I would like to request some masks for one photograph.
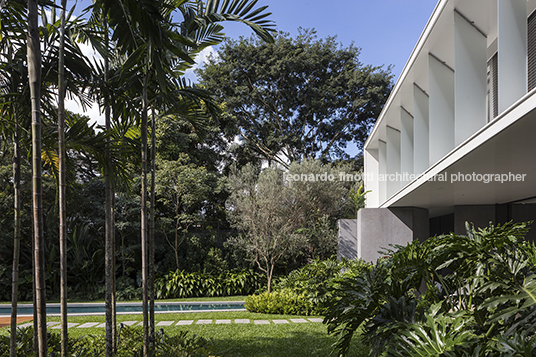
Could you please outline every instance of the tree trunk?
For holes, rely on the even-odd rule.
[[[61,0],[61,21],[59,51],[58,65],[59,65],[58,71],[59,75],[58,80],[58,143],[59,181],[58,185],[59,191],[58,197],[59,205],[59,233],[60,255],[60,293],[61,315],[61,357],[68,357],[68,341],[67,318],[67,249],[66,194],[66,174],[65,123],[65,113],[64,109],[65,91],[64,45],[65,37],[65,18],[66,0]]]
[[[116,302],[116,249],[115,226],[115,188],[112,183],[111,191],[112,203],[111,227],[112,241],[112,295],[112,332],[113,352],[114,356],[117,352],[118,339],[117,336],[117,323],[116,319],[117,315]]]
[[[149,236],[149,279],[149,298],[150,302],[149,306],[150,314],[150,335],[152,338],[154,349],[155,335],[155,300],[154,282],[155,270],[154,262],[155,240],[155,183],[156,165],[155,161],[156,155],[156,141],[155,134],[156,126],[154,109],[152,110],[151,145],[151,178],[150,213]]]
[[[267,292],[270,293],[271,293],[271,283],[273,274],[273,270],[274,266],[273,265],[270,267],[268,267],[267,272]]]
[[[105,182],[105,323],[106,328],[105,335],[106,346],[105,351],[106,357],[112,357],[115,345],[114,334],[115,325],[113,316],[114,312],[113,305],[113,277],[114,273],[113,254],[113,208],[112,203],[113,197],[110,176],[110,139],[106,138],[106,162],[104,170]],[[110,117],[110,99],[108,91],[104,87],[105,107],[105,127],[108,132],[111,126]],[[104,80],[106,84],[108,80],[109,60],[106,56],[104,62],[105,69],[104,74]],[[108,48],[108,28],[106,18],[103,19],[105,29],[104,34],[105,38],[104,40],[106,48]]]
[[[149,352],[149,337],[148,314],[148,273],[147,264],[148,260],[147,243],[148,239],[147,238],[148,231],[147,222],[147,151],[147,128],[148,130],[147,115],[148,108],[147,99],[148,75],[148,69],[146,69],[143,86],[141,129],[141,158],[142,162],[141,183],[141,244],[142,266],[142,278],[143,332],[143,357],[147,357]]]
[[[41,137],[40,96],[41,76],[41,58],[38,28],[38,23],[37,0],[28,0],[28,35],[27,48],[29,80],[32,114],[32,166],[33,178],[32,182],[33,222],[33,232],[35,269],[34,273],[37,316],[38,342],[38,357],[46,357],[47,353],[46,308],[46,289],[44,277],[44,256],[42,206],[42,182]]]
[[[16,335],[18,294],[19,272],[20,242],[21,235],[20,224],[20,168],[19,127],[17,109],[15,105],[14,116],[14,137],[13,141],[14,149],[13,165],[14,193],[14,244],[13,259],[12,282],[12,305],[11,320],[10,343],[10,357],[16,357]]]

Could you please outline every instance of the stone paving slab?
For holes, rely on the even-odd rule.
[[[28,322],[30,323],[26,323],[16,326],[19,328],[24,328],[33,326],[33,322]]]
[[[248,319],[236,319],[234,320],[235,324],[249,324],[250,322],[250,320]]]
[[[139,322],[137,321],[124,321],[120,323],[124,324],[122,325],[128,326],[132,326],[136,324],[137,323]]]
[[[69,328],[67,329],[72,328],[76,326],[80,324],[76,323],[67,323],[67,328]],[[61,329],[61,325],[57,325],[57,326],[52,327],[52,329]]]
[[[215,324],[231,324],[231,320],[229,319],[222,319],[221,320],[217,320],[216,319]]]
[[[288,320],[280,319],[276,319],[272,320],[274,322],[272,323],[279,324],[288,324],[289,322]]]
[[[196,324],[212,324],[213,322],[213,320],[198,320]]]
[[[161,321],[157,323],[156,326],[170,326],[176,321]]]
[[[292,319],[254,320],[246,319],[234,319],[234,324],[248,324],[252,322],[257,325],[270,324],[306,323],[311,322],[319,323],[323,322],[323,318],[310,318],[306,319],[302,318],[294,318]],[[104,323],[92,322],[88,322],[80,325],[77,323],[68,323],[68,328],[78,327],[79,328],[104,328],[106,324]],[[215,320],[209,319],[197,320],[196,324],[232,324],[232,319],[219,319]],[[176,326],[185,325],[193,325],[195,320],[180,320],[176,322]],[[127,326],[142,325],[144,322],[136,321],[123,321],[122,324]],[[55,329],[60,329],[61,327],[59,322],[47,322],[47,327]],[[176,321],[161,321],[156,324],[156,326],[172,326]],[[18,326],[22,328],[33,326],[33,323],[29,322]]]
[[[179,320],[176,325],[189,325],[193,324],[194,320]]]

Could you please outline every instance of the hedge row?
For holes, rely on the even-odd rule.
[[[155,294],[158,299],[200,297],[212,297],[242,295],[249,295],[262,288],[266,285],[266,276],[249,270],[236,271],[232,270],[223,272],[217,275],[200,272],[189,273],[177,270],[169,273],[155,280]]]

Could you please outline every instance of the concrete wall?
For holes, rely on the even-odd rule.
[[[342,219],[338,221],[338,242],[337,257],[340,261],[341,257],[348,259],[355,259],[358,257],[357,236],[357,219]]]
[[[423,240],[428,238],[429,228],[429,223],[428,210],[419,208],[365,208],[358,211],[357,225],[355,220],[343,220],[339,221],[339,245],[338,256],[351,259],[355,256],[370,262],[374,262],[382,256],[378,251],[389,248],[391,244],[405,245],[410,242],[416,239]],[[351,239],[352,229],[356,229],[355,239]],[[355,241],[355,249],[353,246]]]

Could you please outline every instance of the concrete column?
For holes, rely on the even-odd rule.
[[[429,56],[429,147],[430,151],[429,162],[429,166],[433,165],[442,158],[454,148],[454,96],[454,70],[431,54]]]
[[[414,173],[414,139],[413,116],[407,111],[403,108],[401,108],[401,123],[400,140],[401,162],[401,173],[408,176],[404,176],[405,179],[400,186],[404,186],[409,183],[409,176]]]
[[[340,261],[341,258],[352,259],[356,259],[359,255],[358,256],[357,233],[357,219],[342,219],[338,221],[338,242],[337,257]]]
[[[364,150],[364,163],[366,170],[363,178],[365,191],[370,191],[366,196],[365,204],[367,208],[379,207],[380,203],[380,184],[378,179],[379,171],[379,150],[377,149]]]
[[[414,149],[414,174],[419,175],[426,171],[429,167],[429,96],[421,88],[414,84],[414,117],[413,121],[414,125],[413,127]]]
[[[458,13],[455,13],[455,146],[459,145],[480,129],[487,123],[486,112],[487,76],[487,38],[465,18]]]
[[[387,182],[387,200],[391,197],[397,192],[399,191],[401,184],[399,177],[397,177],[400,173],[401,164],[400,145],[400,130],[387,126],[386,130],[387,136],[387,172],[390,178]]]
[[[498,7],[498,100],[499,114],[509,107],[520,98],[527,93],[527,0],[498,0]]]
[[[388,248],[390,244],[394,244],[405,245],[410,242],[417,239],[423,241],[429,237],[429,219],[428,210],[420,208],[411,207],[407,208],[368,208],[359,210],[357,220],[357,246],[360,247],[358,257],[370,262],[374,262],[383,255],[377,252]]]
[[[379,179],[378,177],[379,183],[379,197],[380,205],[384,203],[387,199],[387,182],[385,178],[387,171],[387,144],[385,141],[379,140],[378,144],[379,146]]]

